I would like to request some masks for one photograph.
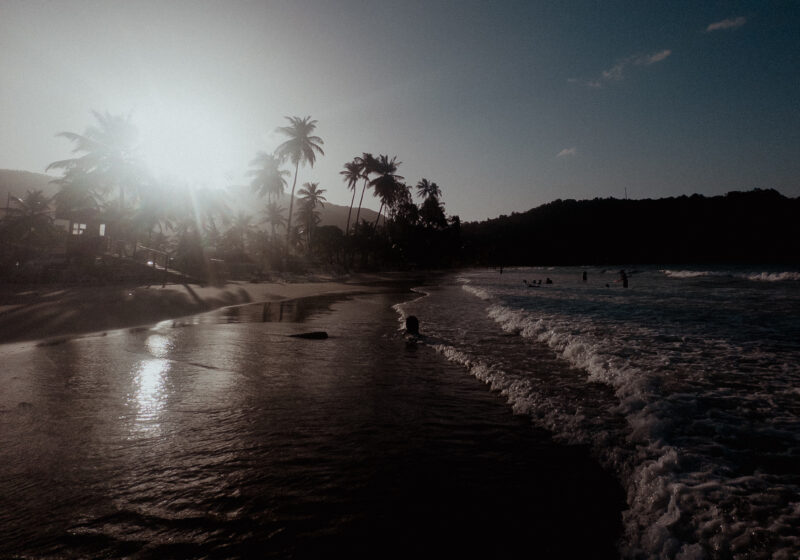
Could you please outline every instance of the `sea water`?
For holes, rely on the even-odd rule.
[[[734,267],[650,267],[625,270],[629,287],[623,287],[619,268],[609,269],[572,267],[466,271],[435,287],[422,289],[418,299],[396,306],[401,319],[412,314],[419,318],[426,343],[501,394],[516,413],[529,416],[533,424],[553,432],[557,441],[590,446],[595,457],[617,477],[628,495],[619,554],[628,558],[798,558],[800,554],[800,274],[796,270]]]

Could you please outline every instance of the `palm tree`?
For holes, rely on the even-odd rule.
[[[369,184],[369,176],[376,172],[376,167],[379,161],[370,153],[362,153],[362,156],[353,159],[360,164],[362,168],[362,177],[364,180],[360,201],[355,221],[355,225],[359,223],[360,211],[363,203],[363,199],[366,189]]]
[[[286,219],[283,214],[285,209],[276,202],[274,201],[270,201],[263,211],[265,215],[264,222],[269,223],[271,227],[271,235],[274,240],[276,233],[276,228],[279,226],[286,226]]]
[[[317,204],[324,208],[324,203],[328,200],[322,195],[327,189],[318,189],[319,183],[312,183],[306,182],[303,186],[298,192],[298,193],[305,203],[309,205],[312,209],[316,208]]]
[[[259,151],[254,159],[250,162],[250,166],[255,168],[248,171],[247,175],[253,177],[251,184],[251,189],[261,197],[267,196],[270,199],[279,197],[284,193],[287,183],[284,177],[290,173],[279,168],[281,162],[280,158],[262,151]]]
[[[311,239],[312,233],[321,220],[319,211],[316,210],[312,201],[306,198],[300,206],[299,218],[299,222],[303,224],[306,236],[306,247],[310,252],[311,246]]]
[[[41,190],[28,190],[24,197],[11,196],[9,200],[14,202],[15,206],[9,206],[7,210],[8,214],[6,218],[9,228],[17,239],[29,245],[34,245],[45,241],[53,231],[53,218],[50,206],[52,197],[46,197]]]
[[[252,216],[241,210],[233,219],[230,227],[226,233],[226,236],[233,240],[235,240],[242,255],[245,253],[247,237],[252,234],[255,227],[252,222]]]
[[[89,173],[77,166],[73,166],[64,170],[63,176],[50,182],[59,186],[59,190],[54,196],[53,200],[55,204],[57,213],[61,217],[76,212],[99,211],[101,204],[101,186],[96,175]]]
[[[294,178],[291,192],[289,212],[287,222],[287,251],[290,244],[291,226],[295,187],[300,163],[308,162],[312,168],[316,159],[316,152],[324,156],[324,152],[321,146],[324,142],[320,137],[312,135],[316,127],[317,121],[308,116],[304,118],[296,117],[284,117],[291,122],[289,126],[280,127],[276,130],[290,138],[277,147],[276,152],[280,158],[288,158],[295,166]]]
[[[418,182],[416,186],[417,190],[417,195],[422,198],[425,199],[432,197],[437,200],[441,197],[441,190],[438,185],[434,182],[429,182],[425,177]]]
[[[362,178],[363,162],[357,157],[352,161],[344,164],[344,170],[340,172],[349,189],[353,191],[351,199],[351,203],[348,214],[346,225],[345,235],[348,235],[350,220],[356,192],[356,183]]]
[[[116,190],[118,194],[118,204],[120,212],[124,209],[126,192],[136,191],[145,173],[143,164],[138,155],[138,131],[130,120],[130,116],[120,116],[91,111],[99,125],[88,127],[84,133],[62,132],[56,135],[66,138],[75,144],[73,153],[84,154],[78,157],[54,162],[47,166],[46,171],[53,169],[65,169],[65,175],[72,169],[78,168],[84,173],[96,176],[98,185],[102,185],[105,191]]]
[[[327,189],[318,189],[318,183],[304,183],[303,187],[298,192],[302,200],[303,220],[306,226],[307,242],[308,249],[310,249],[312,231],[321,220],[319,212],[315,210],[318,203],[323,209],[326,198],[322,195]]]
[[[381,199],[381,204],[375,224],[376,228],[384,206],[391,205],[394,201],[396,194],[398,185],[404,178],[396,174],[397,169],[401,162],[396,162],[396,155],[390,161],[387,155],[380,155],[375,166],[375,172],[380,175],[369,183],[374,187],[374,195]]]

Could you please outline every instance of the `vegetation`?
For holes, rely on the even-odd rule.
[[[459,247],[459,219],[445,219],[439,186],[425,178],[416,186],[423,199],[419,208],[413,203],[411,191],[398,173],[397,156],[363,154],[344,164],[343,178],[352,195],[343,231],[335,226],[321,226],[321,209],[325,208],[327,189],[316,182],[305,182],[297,191],[298,210],[295,206],[295,191],[301,165],[313,166],[318,156],[323,156],[324,141],[314,134],[318,122],[310,117],[286,117],[289,124],[276,130],[288,138],[272,153],[258,151],[250,162],[248,190],[265,203],[257,213],[252,207],[234,214],[228,202],[244,193],[238,186],[203,187],[160,180],[151,175],[139,156],[138,132],[129,118],[93,111],[95,122],[81,134],[66,131],[57,135],[71,141],[74,157],[49,164],[48,170],[61,170],[61,176],[51,182],[55,193],[47,196],[42,189],[30,189],[26,196],[10,199],[0,221],[0,256],[5,280],[109,281],[120,277],[108,271],[123,267],[123,263],[137,261],[152,268],[166,268],[205,281],[233,278],[259,278],[276,272],[324,269],[339,272],[362,268],[377,269],[456,264]],[[361,219],[364,193],[371,188],[382,204],[374,222]],[[287,164],[294,167],[288,210],[280,204],[291,171],[283,168]],[[358,209],[353,212],[359,182],[362,186]]]
[[[316,182],[305,182],[297,192],[299,207],[295,213],[295,191],[300,164],[313,166],[325,142],[314,134],[317,122],[309,117],[287,117],[289,125],[276,129],[289,138],[272,154],[257,151],[246,173],[251,179],[247,187],[200,187],[184,184],[167,184],[153,178],[139,158],[136,129],[128,118],[94,112],[96,122],[82,134],[66,132],[58,134],[72,142],[74,158],[53,162],[48,168],[63,172],[50,186],[33,182],[24,196],[10,196],[0,219],[0,280],[119,281],[119,270],[136,261],[153,269],[166,268],[202,281],[266,277],[276,272],[371,270],[511,265],[726,262],[800,262],[800,199],[789,199],[772,190],[757,189],[708,198],[699,195],[653,200],[594,199],[590,201],[558,200],[528,211],[463,225],[458,216],[446,216],[441,187],[425,177],[414,185],[419,204],[415,203],[412,188],[404,182],[396,156],[364,152],[344,164],[340,174],[352,197],[343,228],[320,224],[328,190]],[[363,199],[368,188],[381,202],[375,221],[361,219]],[[230,202],[249,190],[264,206],[232,213]],[[287,163],[294,168],[288,211],[280,203],[287,186]],[[359,182],[362,190],[354,217],[353,212]]]
[[[462,225],[463,248],[462,261],[476,265],[567,265],[633,263],[784,263],[796,265],[800,260],[800,198],[788,198],[771,189],[756,189],[746,192],[730,192],[723,196],[705,197],[698,194],[654,200],[623,200],[611,198],[580,201],[558,200],[525,212]]]

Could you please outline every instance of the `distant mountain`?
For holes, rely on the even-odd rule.
[[[7,203],[9,194],[12,196],[23,197],[30,190],[41,190],[47,197],[57,193],[58,187],[50,182],[57,177],[44,174],[25,171],[0,169],[0,206],[5,207]]]
[[[30,190],[41,190],[47,196],[54,195],[58,190],[58,186],[50,182],[58,177],[25,171],[0,169],[0,206],[4,209],[10,196],[23,197]],[[234,214],[243,211],[254,216],[257,221],[261,219],[261,212],[267,201],[256,196],[247,186],[237,186],[230,189],[231,195],[229,202],[230,209]],[[346,226],[349,206],[342,206],[329,203],[325,203],[324,209],[320,207],[321,225],[335,225],[344,231]],[[362,208],[360,218],[373,223],[378,215],[375,211]],[[289,195],[285,194],[279,202],[288,212],[289,202]],[[354,220],[357,208],[353,208],[351,220]],[[297,212],[298,201],[295,197],[294,212]]]
[[[228,189],[232,194],[229,205],[233,214],[243,211],[254,216],[258,221],[263,217],[262,210],[267,205],[267,199],[256,196],[248,186],[235,186]],[[325,202],[323,208],[319,208],[322,226],[333,225],[339,227],[343,232],[345,229],[349,210],[349,206],[343,206]],[[362,207],[359,219],[373,223],[377,216],[377,212]],[[285,215],[288,215],[289,201],[290,196],[285,194],[276,201],[286,210]],[[296,196],[293,211],[293,221],[296,220],[298,210],[299,200]],[[352,210],[351,222],[355,220],[357,205]]]
[[[622,200],[612,198],[588,200],[557,200],[522,213],[514,213],[485,221],[462,223],[463,256],[467,263],[491,265],[574,265],[638,263],[710,263],[714,262],[785,263],[797,265],[800,261],[800,198],[788,198],[772,189],[755,189],[747,192],[730,192],[723,196],[706,197],[698,194],[660,199]]]

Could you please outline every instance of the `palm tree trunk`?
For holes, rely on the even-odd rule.
[[[365,193],[366,188],[368,181],[366,178],[362,189],[362,193],[360,199],[359,205],[354,226],[354,231],[359,221],[360,212],[362,205],[363,201],[363,197]]]
[[[351,200],[351,204],[349,209],[347,221],[346,226],[346,230],[345,235],[346,237],[349,233],[349,227],[352,210],[352,208],[354,204],[354,200],[356,192],[355,183],[353,186],[353,194]]]
[[[288,253],[290,245],[291,229],[293,207],[294,195],[299,167],[299,158],[295,165],[296,166],[290,199],[290,204],[287,223],[287,237],[286,248]]]
[[[384,206],[384,205],[383,201],[379,209],[375,224],[374,225],[374,229],[377,229],[378,222],[381,216],[381,213]]]

